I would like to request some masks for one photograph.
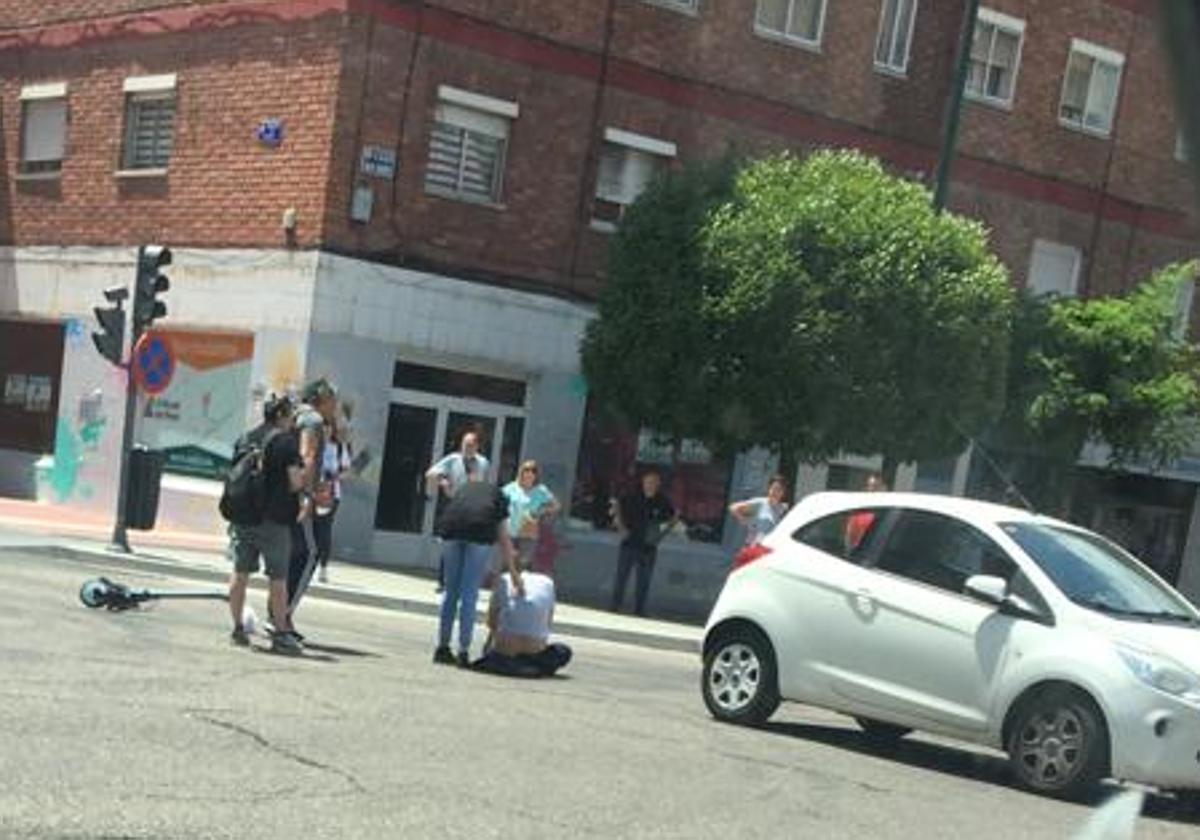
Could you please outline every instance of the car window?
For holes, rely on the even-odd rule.
[[[1096,534],[1037,522],[1002,523],[1002,528],[1042,570],[1065,596],[1078,604],[1104,612],[1147,618],[1178,616],[1193,619],[1197,613],[1181,596],[1159,581],[1134,558],[1110,541]]]
[[[806,524],[793,533],[792,539],[836,557],[858,564],[877,540],[887,510],[882,508],[861,508],[837,513]]]
[[[1000,547],[979,530],[961,521],[941,514],[915,510],[901,512],[880,551],[874,567],[890,573],[962,595],[966,579],[976,575],[989,575],[999,577],[1011,584],[1018,573],[1017,565]]]

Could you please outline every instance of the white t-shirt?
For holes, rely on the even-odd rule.
[[[517,596],[512,588],[510,575],[506,574],[499,575],[493,587],[491,598],[499,600],[497,631],[502,634],[529,637],[547,642],[550,634],[550,619],[555,603],[555,587],[552,579],[540,573],[527,572],[522,575],[524,596]]]
[[[467,483],[468,477],[462,452],[454,452],[445,456],[431,467],[431,472],[446,478],[450,484],[447,495],[453,496],[461,486]],[[483,480],[487,480],[488,473],[490,466],[488,459],[482,455],[476,454],[475,459],[475,468]]]

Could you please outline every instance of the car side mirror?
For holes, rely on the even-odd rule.
[[[1004,605],[1008,597],[1008,583],[1002,578],[997,576],[983,575],[974,575],[967,579],[964,585],[964,592],[970,596],[982,602],[996,606]]]

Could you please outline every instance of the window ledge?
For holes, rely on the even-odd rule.
[[[1111,138],[1111,130],[1102,130],[1088,127],[1084,125],[1064,119],[1060,117],[1058,121],[1060,126],[1068,130],[1094,138],[1094,139],[1107,140]]]
[[[877,62],[874,65],[875,72],[885,76],[904,81],[908,80],[907,68],[901,69]]]
[[[698,4],[691,7],[686,7],[670,2],[670,0],[644,0],[647,4],[693,18],[699,18],[699,8]]]
[[[822,53],[821,42],[809,40],[768,29],[755,25],[753,30],[755,35],[766,40],[801,49],[818,55]]]
[[[618,228],[616,224],[608,221],[597,219],[591,219],[589,225],[590,229],[596,232],[607,234],[615,234]]]
[[[1013,100],[1004,100],[972,93],[964,90],[963,98],[967,101],[1007,113],[1013,112]]]
[[[123,179],[152,178],[162,178],[167,176],[169,169],[165,168],[153,168],[125,169],[117,170],[114,174],[115,177]]]
[[[505,204],[490,200],[477,198],[470,195],[442,189],[426,187],[425,191],[427,195],[445,200],[449,200],[502,212],[508,208]]]
[[[61,170],[50,172],[18,172],[15,176],[15,180],[21,182],[56,181],[61,180],[62,175]]]

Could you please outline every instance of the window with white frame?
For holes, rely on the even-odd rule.
[[[19,172],[25,175],[54,175],[60,172],[65,154],[68,111],[67,106],[67,87],[65,83],[50,83],[24,86],[21,91],[21,122]]]
[[[1194,300],[1196,278],[1194,277],[1182,282],[1176,295],[1172,336],[1178,340],[1183,340],[1187,338],[1191,325],[1191,318]]]
[[[875,66],[900,74],[906,74],[911,51],[918,1],[914,0],[883,0],[880,24],[875,55]]]
[[[1063,85],[1059,116],[1062,123],[1070,127],[1106,135],[1111,132],[1115,116],[1124,61],[1122,54],[1079,39],[1073,39]]]
[[[428,193],[470,201],[495,204],[500,202],[511,121],[519,115],[518,104],[446,86],[439,86],[425,177],[425,186]]]
[[[1032,293],[1039,296],[1050,295],[1070,297],[1076,294],[1081,261],[1081,251],[1076,247],[1046,240],[1038,239],[1034,242],[1031,257],[1027,285]]]
[[[599,156],[592,226],[601,231],[613,231],[628,207],[633,204],[657,174],[665,168],[676,154],[676,144],[608,127],[605,133]]]
[[[1025,24],[1023,20],[984,8],[979,10],[972,42],[965,92],[968,97],[980,101],[1005,106],[1012,105],[1021,54]]]
[[[1191,158],[1189,146],[1187,139],[1182,129],[1178,129],[1175,144],[1174,155],[1176,160],[1183,163],[1190,162]]]
[[[825,0],[758,0],[755,21],[756,32],[780,37],[814,46],[820,43],[823,26],[825,9]]]
[[[648,4],[660,6],[689,13],[694,13],[698,10],[699,0],[645,0]]]
[[[126,99],[124,143],[121,168],[126,171],[147,170],[165,170],[168,166],[173,148],[176,105],[176,76],[172,74],[154,76],[132,77],[125,79],[124,90]]]

